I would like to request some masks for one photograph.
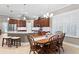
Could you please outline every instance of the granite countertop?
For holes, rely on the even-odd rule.
[[[35,32],[23,31],[9,31],[6,33],[10,33],[21,34],[33,33]]]

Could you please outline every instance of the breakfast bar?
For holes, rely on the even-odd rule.
[[[23,31],[25,32],[17,31],[11,31],[7,32],[8,34],[8,36],[16,36],[21,37],[21,41],[24,42],[28,42],[27,35],[28,34],[33,34],[33,32],[29,32],[25,31],[27,32]]]

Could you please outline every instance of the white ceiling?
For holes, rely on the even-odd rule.
[[[22,14],[23,16],[23,14],[29,17],[40,16],[41,16],[49,12],[50,13],[62,8],[63,8],[70,5],[68,4],[0,4],[0,15],[2,15],[12,17],[21,17]]]

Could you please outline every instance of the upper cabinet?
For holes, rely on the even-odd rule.
[[[34,25],[33,23],[34,27],[39,27],[39,20],[34,20]]]
[[[26,21],[24,20],[18,20],[17,28],[18,27],[26,27]]]
[[[21,20],[11,19],[9,20],[9,24],[16,24],[18,28],[19,27],[26,27],[26,21],[25,20]]]
[[[50,20],[49,18],[39,18],[38,20],[34,20],[34,27],[49,27],[50,25],[49,26],[50,22],[49,24]]]
[[[17,24],[17,20],[15,19],[10,19],[9,22],[9,24]]]

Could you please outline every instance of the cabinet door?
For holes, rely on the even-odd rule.
[[[40,20],[39,24],[40,22],[40,26],[45,27],[49,27],[49,20],[48,20],[42,19],[44,20]]]
[[[45,19],[43,18],[39,20],[35,20],[34,23],[34,27],[40,27],[38,26],[45,27],[49,27],[49,19]]]
[[[49,21],[51,20],[44,20],[44,24],[46,25],[43,26],[48,27],[49,27],[49,23],[50,25]]]
[[[9,24],[16,24],[17,22],[17,20],[15,19],[10,19],[9,22]]]
[[[24,19],[22,22],[22,26],[25,27],[26,27],[26,21]]]
[[[38,27],[39,23],[39,21],[38,20],[34,20],[34,27]]]
[[[26,27],[26,21],[24,20],[18,20],[17,27]]]

